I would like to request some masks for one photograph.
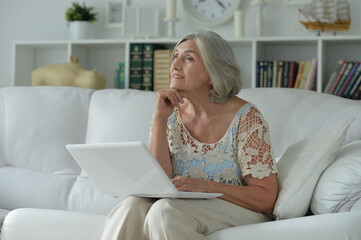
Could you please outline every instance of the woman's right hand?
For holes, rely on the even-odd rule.
[[[162,117],[166,119],[171,115],[174,110],[174,108],[179,106],[180,103],[184,103],[183,97],[184,98],[186,97],[184,93],[176,89],[172,88],[173,89],[166,89],[158,90],[157,92],[156,103],[155,112],[155,116],[160,117]]]

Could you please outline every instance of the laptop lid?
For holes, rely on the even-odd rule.
[[[101,191],[109,195],[117,197],[124,197],[132,195],[136,196],[153,197],[182,197],[181,192],[177,191],[173,184],[152,154],[144,143],[139,141],[139,142],[96,143],[94,144],[74,144],[66,145],[67,149],[74,158]],[[187,192],[187,198],[210,198],[219,196],[223,194],[203,193],[191,193]]]

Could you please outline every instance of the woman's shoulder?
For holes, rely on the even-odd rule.
[[[245,107],[256,107],[253,104],[243,99],[236,96],[235,96],[230,99],[229,100],[229,106],[231,111],[237,112],[244,108]]]

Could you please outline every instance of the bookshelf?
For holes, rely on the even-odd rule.
[[[233,49],[236,58],[241,68],[242,83],[244,88],[254,88],[256,85],[256,62],[259,60],[266,60],[270,61],[274,60],[295,61],[300,62],[305,60],[310,61],[314,58],[318,59],[316,91],[321,92],[325,87],[335,65],[339,59],[348,60],[361,60],[361,36],[317,36],[313,37],[267,37],[255,38],[227,39]],[[85,69],[92,69],[96,68],[99,73],[104,72],[107,80],[106,88],[115,88],[115,83],[113,73],[117,67],[119,62],[125,62],[126,66],[129,66],[130,49],[130,44],[135,43],[149,43],[162,44],[169,48],[173,48],[179,39],[175,39],[159,38],[160,39],[130,39],[82,40],[72,41],[68,40],[60,41],[18,41],[13,43],[13,86],[31,86],[31,72],[39,66],[51,64],[68,62],[70,55],[74,55],[79,56],[79,62],[83,65]],[[129,84],[129,68],[126,67],[125,75],[126,79],[125,87],[128,88]]]

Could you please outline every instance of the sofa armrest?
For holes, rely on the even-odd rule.
[[[360,223],[361,221],[361,211],[356,211],[352,212],[323,214],[284,220],[262,223],[248,225],[230,228],[218,231],[208,236],[207,235],[207,240],[213,240],[230,239],[239,240],[243,239],[262,240],[290,240],[288,239],[297,240],[311,239],[328,240],[353,240],[360,239],[361,233]]]
[[[0,209],[0,231],[1,233],[1,228],[4,220],[7,215],[10,211],[2,209]]]
[[[3,224],[0,239],[5,240],[33,239],[42,240],[46,240],[50,239],[55,240],[77,240],[81,239],[94,240],[99,240],[101,236],[104,227],[106,216],[57,210],[33,209],[27,209],[17,209],[11,212],[7,215]]]

